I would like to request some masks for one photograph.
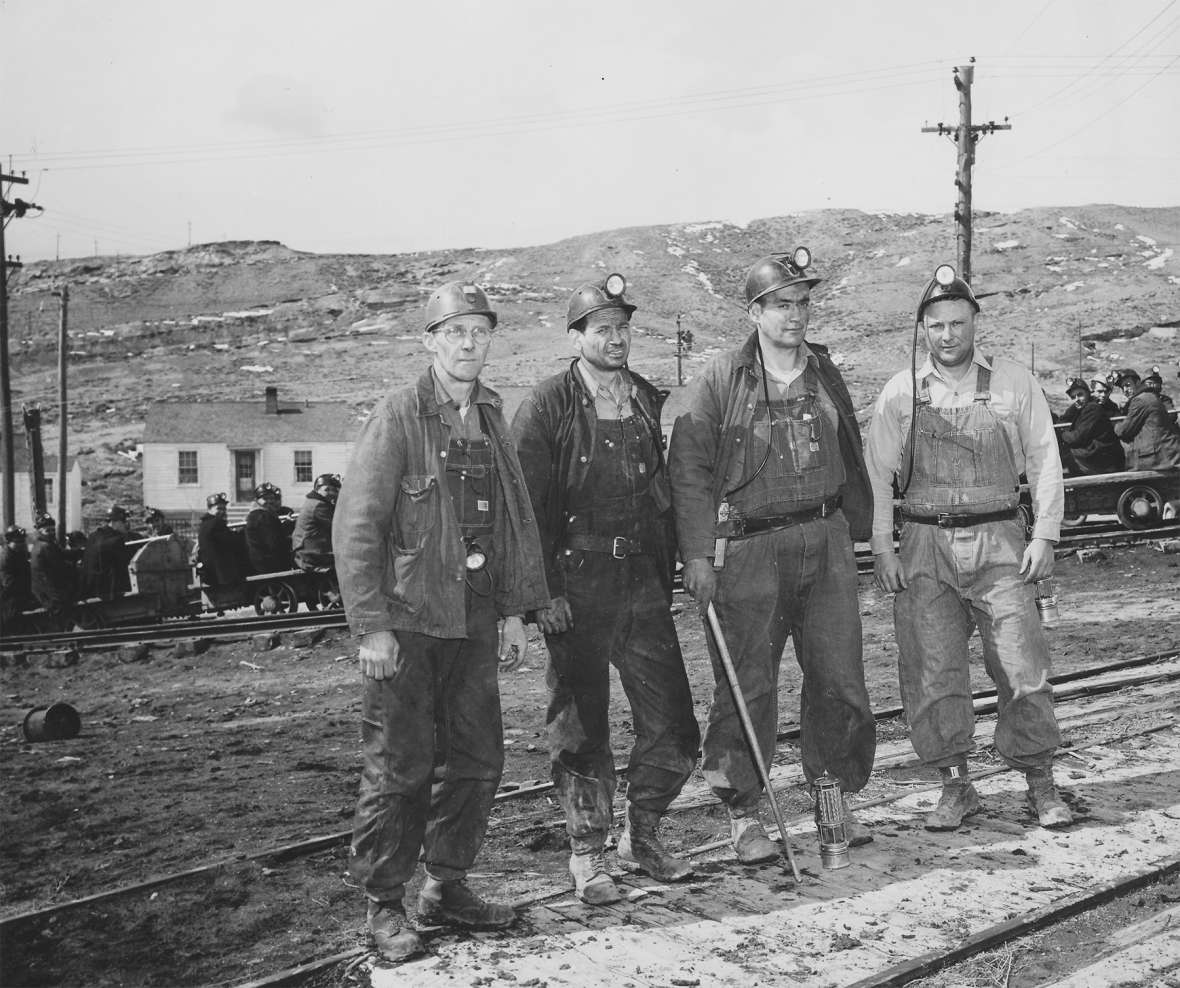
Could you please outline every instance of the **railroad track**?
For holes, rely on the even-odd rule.
[[[61,632],[0,638],[0,651],[30,651],[72,648],[81,651],[107,649],[129,644],[163,642],[197,638],[237,638],[260,634],[317,628],[346,627],[344,611],[332,610],[242,618],[176,619],[161,623],[128,625],[107,629]],[[1108,545],[1133,545],[1180,536],[1180,525],[1176,524],[1134,531],[1124,528],[1116,521],[1099,521],[1077,528],[1064,529],[1056,550],[1059,556],[1081,548]],[[873,554],[866,548],[856,552],[858,573],[867,574],[873,571]],[[676,592],[683,593],[678,575],[673,585]]]
[[[142,898],[153,892],[247,862],[256,862],[270,869],[345,844],[350,836],[347,830],[311,840],[288,844],[174,873],[0,920],[0,943],[51,929],[68,913],[105,908]],[[1180,666],[1178,650],[1130,659],[1055,678],[1058,703],[1146,685],[1180,679]],[[331,955],[249,984],[270,985],[301,983],[323,971],[365,955],[364,949]],[[907,741],[880,750],[875,772],[886,772],[914,760]],[[539,796],[550,788],[549,784],[509,784],[496,796],[499,803]],[[675,814],[687,813],[715,802],[710,792],[699,788],[685,793],[671,809]],[[789,764],[776,764],[771,774],[777,790],[803,782],[794,758],[788,758]],[[517,904],[526,910],[555,898],[569,897],[568,889],[544,888],[520,897]],[[556,832],[564,824],[548,805],[530,814]],[[704,859],[725,847],[727,840],[708,842],[690,850],[691,855]],[[1092,720],[1120,715],[1125,706],[1120,700],[1111,700]],[[976,694],[977,710],[982,714],[994,705],[994,692],[982,691]],[[888,794],[859,804],[862,809],[894,803],[900,797]],[[525,818],[517,816],[507,821],[493,816],[493,830],[510,825],[519,826]],[[790,824],[792,830],[806,830],[810,824],[806,817],[798,817]],[[881,721],[897,717],[900,711],[891,709],[878,712]],[[797,728],[782,732],[781,739],[787,742],[797,735]],[[981,728],[980,740],[986,740],[987,728]],[[644,887],[641,883],[634,886],[638,895]],[[905,795],[913,795],[916,790],[908,788]],[[976,772],[981,778],[988,773]]]

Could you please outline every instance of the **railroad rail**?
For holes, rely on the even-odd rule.
[[[721,917],[702,915],[701,909],[725,912],[743,900],[764,907],[776,901],[794,910],[800,902],[823,901],[842,873],[821,872],[817,865],[807,872],[803,888],[784,892],[783,874],[776,869],[734,877],[732,863],[718,863],[717,855],[727,853],[728,840],[712,840],[691,849],[711,883],[722,880],[724,894],[714,903],[710,889],[703,882],[669,890],[641,880],[627,880],[634,899],[614,910],[590,911],[569,902],[570,892],[565,886],[535,888],[525,880],[528,891],[516,902],[524,911],[527,937],[554,937],[553,924],[567,931],[574,926],[599,931],[661,925],[664,920],[675,925],[721,922]],[[1133,702],[1139,712],[1157,709],[1169,718],[1180,702],[1171,683],[1180,676],[1180,649],[1121,661],[1056,678],[1056,693],[1063,730],[1075,735],[1092,725],[1119,719]],[[247,861],[263,863],[272,869],[346,842],[350,833],[344,831],[307,841],[276,847],[63,903],[0,920],[0,944],[56,931],[65,914],[108,906],[123,899],[125,908],[152,891]],[[857,849],[858,881],[864,886],[867,873],[883,895],[888,868],[877,859],[900,852],[889,834],[902,834],[890,814],[899,806],[912,817],[912,799],[938,788],[930,783],[916,790],[912,784],[898,785],[883,776],[915,761],[907,740],[881,746],[875,768],[873,793],[857,807],[862,815],[871,814],[877,825],[879,847],[864,855]],[[367,951],[355,950],[332,955],[250,984],[295,984],[342,963],[363,959]],[[700,786],[685,792],[672,808],[672,813],[685,814],[716,802],[708,790]],[[780,760],[771,771],[776,790],[803,782],[794,756]],[[548,786],[507,784],[496,797],[500,803],[542,794]],[[808,817],[796,817],[789,824],[797,846],[814,842],[814,830]],[[556,831],[563,823],[548,804],[535,813]],[[1086,765],[1104,756],[1086,751],[1081,758],[1067,748],[1062,759]],[[981,715],[994,705],[994,692],[977,693],[976,709]],[[1139,690],[1134,699],[1120,695],[1093,704],[1093,697],[1115,691]],[[977,767],[976,777],[982,779],[1005,774],[1002,770]],[[466,951],[473,946],[466,941],[448,942],[440,949]],[[992,728],[982,721],[978,737],[986,743]],[[898,709],[879,711],[881,720],[898,716]],[[509,822],[493,816],[493,830]],[[781,737],[789,741],[798,730],[786,730]],[[1156,725],[1128,737],[1162,729]],[[502,940],[487,945],[502,951]],[[412,983],[432,984],[418,979],[418,966]],[[755,884],[745,889],[741,884],[748,879]],[[753,913],[743,912],[752,923]]]

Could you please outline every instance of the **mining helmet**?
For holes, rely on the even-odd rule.
[[[981,309],[969,284],[963,279],[958,277],[954,267],[949,264],[941,264],[936,269],[933,277],[924,291],[917,310],[917,320],[920,324],[925,309],[933,303],[955,299],[963,299],[969,302],[977,314]]]
[[[1139,384],[1141,379],[1138,373],[1134,369],[1126,368],[1117,372],[1116,385],[1121,388],[1129,383],[1132,386]]]
[[[577,323],[596,311],[612,308],[624,311],[629,319],[637,307],[625,300],[624,295],[627,285],[625,277],[618,273],[611,273],[602,282],[584,284],[574,291],[570,299],[567,311],[567,329],[572,329]]]
[[[1158,365],[1152,367],[1152,371],[1143,378],[1143,384],[1151,383],[1155,385],[1157,390],[1162,388],[1163,381],[1160,369]]]
[[[4,537],[6,542],[25,542],[27,538],[26,530],[20,526],[15,524],[8,526],[5,530]]]
[[[150,523],[164,520],[164,513],[158,508],[147,507],[145,510],[145,514],[144,518],[145,522]]]
[[[254,496],[256,500],[269,496],[281,498],[281,488],[270,482],[265,482],[256,486],[254,490]]]
[[[1088,383],[1091,390],[1095,389],[1097,387],[1101,387],[1105,390],[1109,390],[1110,382],[1107,376],[1099,374],[1097,374],[1092,377]]]
[[[1067,383],[1066,394],[1071,397],[1077,392],[1084,393],[1088,398],[1091,394],[1091,388],[1084,379],[1080,378],[1070,378]]]
[[[497,325],[497,315],[491,308],[486,295],[479,286],[461,281],[451,281],[434,290],[427,303],[425,332],[429,332],[448,319],[460,315],[477,314],[489,317],[493,328]]]
[[[823,279],[808,271],[812,261],[811,251],[807,247],[801,246],[789,253],[774,253],[760,259],[748,269],[745,284],[745,294],[747,307],[772,292],[788,286],[802,283],[812,287]]]
[[[34,528],[38,530],[56,528],[56,520],[53,515],[46,512],[40,512],[35,516],[34,523]]]
[[[228,505],[228,498],[227,494],[223,492],[209,494],[206,498],[206,504],[207,508],[211,508],[218,504]]]
[[[107,512],[107,520],[112,522],[117,521],[126,522],[128,518],[126,510],[118,505],[112,505]]]
[[[316,477],[312,489],[319,490],[326,488],[334,488],[338,490],[341,488],[341,478],[339,474],[325,473]]]

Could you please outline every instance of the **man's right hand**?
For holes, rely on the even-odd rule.
[[[684,563],[682,570],[682,579],[684,587],[696,602],[701,613],[704,614],[712,601],[716,590],[717,578],[712,562],[709,558],[696,558]]]
[[[908,583],[899,556],[893,549],[874,555],[874,582],[879,589],[889,593],[897,593],[907,589]]]
[[[364,676],[379,680],[393,678],[400,666],[400,650],[394,631],[383,630],[369,633],[359,637],[359,662],[360,670]]]
[[[554,634],[563,633],[573,628],[572,610],[568,601],[563,595],[552,598],[550,605],[536,612],[536,623],[544,634]]]

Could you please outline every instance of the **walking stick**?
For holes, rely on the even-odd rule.
[[[767,767],[763,761],[759,744],[726,642],[714,607],[711,601],[707,608],[707,619],[714,636],[734,702],[755,764],[769,799],[782,842],[786,858],[796,883],[802,883],[793,853],[784,819],[772,787]]]

